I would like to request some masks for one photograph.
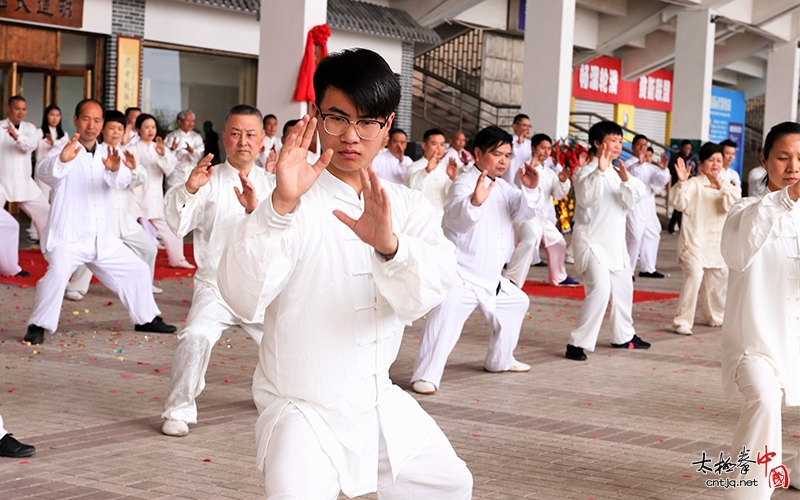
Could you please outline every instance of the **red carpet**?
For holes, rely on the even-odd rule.
[[[583,285],[576,287],[559,287],[553,286],[548,283],[528,280],[521,289],[529,295],[570,299],[577,300],[582,300],[586,297]],[[659,300],[666,300],[680,297],[678,294],[634,290],[633,302],[635,303]]]
[[[32,276],[25,278],[20,278],[0,276],[0,283],[16,284],[24,288],[30,286],[35,286],[36,282],[45,274],[48,264],[39,249],[31,249],[19,251],[19,265],[25,270],[29,272]],[[159,250],[156,261],[155,276],[156,281],[167,279],[173,279],[185,277],[190,277],[194,275],[195,269],[170,268],[168,264],[168,259],[164,250]],[[193,264],[195,263],[193,256],[193,244],[184,244],[184,252],[187,260]],[[98,283],[97,279],[93,278],[92,283]]]

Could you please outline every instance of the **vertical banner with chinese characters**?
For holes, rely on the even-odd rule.
[[[14,19],[45,24],[65,26],[77,28],[82,27],[83,15],[83,0],[0,0],[0,18]]]
[[[141,39],[137,38],[117,36],[117,65],[116,88],[116,109],[123,110],[129,107],[139,107],[140,89],[141,45]]]

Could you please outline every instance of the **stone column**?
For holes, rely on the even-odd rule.
[[[711,22],[710,10],[684,10],[678,13],[676,31],[671,136],[675,138],[706,141],[709,139],[710,127],[710,110],[716,25]]]
[[[798,88],[800,84],[800,50],[798,46],[800,39],[795,39],[789,42],[775,45],[768,55],[768,65],[766,79],[766,89],[764,115],[764,138],[772,126],[785,121],[796,121],[798,117]]]
[[[546,133],[555,137],[566,137],[569,133],[569,118],[571,99],[572,60],[576,1],[572,0],[528,0],[526,9],[525,24],[524,61],[521,113],[529,114],[533,131]]]
[[[112,35],[106,38],[105,63],[105,76],[104,103],[107,109],[115,109],[116,105],[117,50],[117,35],[133,37],[144,38],[145,9],[145,0],[112,0]],[[141,82],[141,68],[143,68],[143,57],[141,60],[139,81]]]

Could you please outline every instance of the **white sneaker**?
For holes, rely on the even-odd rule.
[[[531,370],[531,366],[522,362],[515,360],[513,364],[509,367],[508,372],[527,372]]]
[[[152,293],[155,294],[159,294],[163,293],[163,289],[154,285],[152,285]]]
[[[430,395],[436,393],[436,387],[432,383],[421,380],[418,380],[412,384],[412,389],[417,393],[426,395]]]
[[[674,328],[675,333],[683,335],[692,335],[692,329],[685,325],[679,325]]]
[[[80,301],[84,298],[84,294],[77,290],[67,290],[65,293],[65,298],[72,301]]]
[[[574,259],[573,257],[568,255],[569,256],[565,256],[565,263],[568,264],[574,264]]]
[[[187,423],[181,420],[173,419],[169,419],[164,422],[162,429],[162,433],[166,435],[178,437],[186,436],[189,432],[189,428]]]
[[[189,269],[193,269],[196,267],[190,263],[186,260],[185,259],[174,266],[171,267],[178,268]]]

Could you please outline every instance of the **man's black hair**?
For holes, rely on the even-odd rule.
[[[243,104],[239,104],[232,107],[227,114],[224,123],[226,125],[230,118],[234,116],[255,116],[259,119],[259,123],[263,123],[262,115],[259,109],[251,105]]]
[[[127,107],[124,113],[126,117],[127,118],[130,114],[130,113],[134,111],[138,111],[140,112],[142,111],[141,108],[137,107]]]
[[[265,124],[267,119],[272,118],[276,120],[277,123],[277,117],[273,114],[268,114],[264,116],[263,119],[262,123],[264,123]]]
[[[444,137],[444,132],[437,128],[431,128],[433,129],[426,130],[423,135],[423,142],[427,142],[430,137],[436,135],[440,135]]]
[[[84,106],[89,103],[93,103],[99,106],[101,110],[101,114],[105,114],[105,108],[102,103],[95,99],[91,98],[87,98],[78,102],[75,108],[75,117],[80,117]]]
[[[383,58],[372,50],[357,48],[331,53],[320,62],[315,72],[313,80],[317,107],[321,107],[321,103],[328,88],[335,88],[344,93],[347,98],[351,100],[360,116],[368,118],[388,118],[400,104],[401,88],[397,77]]]
[[[647,151],[651,153],[654,153],[654,149],[650,146],[648,146]]]
[[[408,136],[407,133],[403,130],[399,128],[392,128],[389,132],[389,140],[391,141],[394,136],[395,135],[399,133],[404,135],[407,139]]]
[[[736,143],[733,140],[729,139],[725,139],[719,143],[720,146],[724,148],[725,147],[731,147],[735,149],[738,147]]]
[[[762,153],[765,159],[769,158],[770,153],[774,146],[775,142],[785,135],[789,135],[800,134],[800,124],[792,121],[788,121],[776,125],[772,127],[767,135]]]
[[[127,124],[125,115],[121,112],[117,110],[107,110],[104,117],[105,124],[112,122],[116,122],[121,124],[124,128]]]
[[[9,108],[10,107],[12,106],[14,102],[19,101],[26,102],[26,99],[20,95],[14,95],[9,98],[7,102]]]
[[[294,119],[286,122],[283,127],[282,132],[282,137],[286,135],[289,130],[297,124],[300,120],[298,119]]]
[[[723,147],[719,144],[711,142],[708,142],[702,145],[698,153],[699,162],[703,162],[710,158],[714,154],[719,153],[721,156],[723,153]]]
[[[49,127],[48,116],[51,111],[56,110],[61,113],[60,109],[56,104],[51,104],[45,108],[43,115],[43,119],[41,129],[44,134],[49,134]],[[61,119],[56,126],[56,131],[57,137],[52,139],[60,139],[65,136],[65,132],[63,131]],[[62,115],[62,119],[63,121],[63,113]]]
[[[546,134],[542,133],[537,133],[530,138],[532,148],[537,148],[540,143],[544,141],[548,141],[552,147],[553,143],[552,138]]]
[[[688,145],[692,146],[692,142],[690,140],[686,139],[685,139],[681,141],[680,146],[682,148],[687,145]]]
[[[499,127],[492,125],[481,130],[476,136],[473,142],[473,149],[480,149],[482,153],[486,154],[500,146],[507,144],[512,144],[513,140],[512,135]]]
[[[638,142],[636,141],[643,140],[648,141],[647,137],[645,135],[641,134],[636,134],[633,138],[631,142],[631,145],[634,145]]]
[[[526,119],[530,120],[529,119],[529,116],[525,114],[521,113],[519,114],[518,114],[514,117],[513,124],[518,124],[521,120]]]
[[[600,121],[592,126],[589,131],[588,137],[590,145],[590,154],[596,154],[597,150],[596,142],[602,144],[605,138],[610,135],[623,136],[623,132],[621,127],[617,123],[609,121]]]
[[[154,116],[150,114],[142,113],[137,118],[135,124],[136,130],[141,129],[142,125],[147,119],[151,119],[155,122],[156,128],[156,134],[157,136],[159,131],[159,127],[158,120]]]

